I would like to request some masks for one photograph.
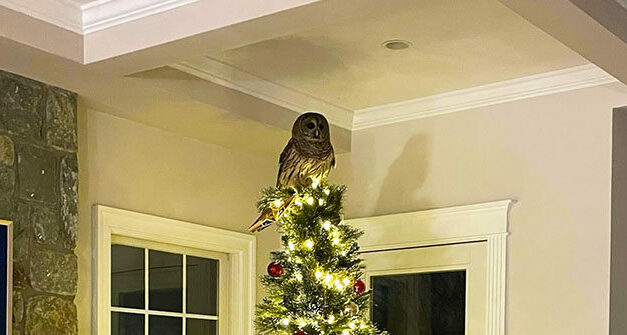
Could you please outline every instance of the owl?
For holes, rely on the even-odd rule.
[[[326,179],[330,171],[335,165],[335,155],[330,139],[329,124],[325,117],[318,113],[309,112],[299,116],[292,127],[292,136],[280,156],[276,188],[282,188],[311,185],[312,181]],[[262,214],[248,230],[253,232],[260,231],[273,223],[277,213],[267,211]],[[289,200],[284,203],[289,204]]]

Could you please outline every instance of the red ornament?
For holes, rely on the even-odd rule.
[[[283,275],[284,271],[284,269],[282,265],[280,263],[276,262],[273,262],[269,264],[267,268],[267,271],[270,276],[275,278],[280,276]]]
[[[360,279],[359,279],[354,283],[353,288],[353,290],[355,294],[362,294],[366,289],[366,284]]]
[[[294,332],[294,335],[306,335],[306,332],[302,330],[298,330]]]

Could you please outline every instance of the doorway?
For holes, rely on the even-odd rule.
[[[507,219],[511,201],[506,200],[487,203],[349,220],[351,224],[365,232],[360,242],[365,263],[365,281],[373,293],[371,316],[380,329],[396,335],[505,335],[505,310]]]

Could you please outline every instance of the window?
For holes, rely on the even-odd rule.
[[[251,322],[254,304],[254,236],[109,208],[101,206],[95,206],[97,226],[95,237],[94,250],[98,263],[95,267],[95,288],[97,293],[94,334],[129,335],[209,335],[252,334]]]

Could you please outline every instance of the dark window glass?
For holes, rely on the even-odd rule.
[[[177,312],[182,312],[182,255],[150,250],[149,253],[149,310]]]
[[[144,315],[139,314],[135,314],[123,313],[112,312],[111,317],[111,335],[144,335]]]
[[[381,330],[385,330],[394,335],[411,335],[418,334],[441,335],[464,335],[465,329],[466,271],[455,271],[453,272],[430,273],[382,276],[372,277],[373,299],[373,307],[372,312],[373,320]]]
[[[217,321],[208,320],[192,319],[186,319],[186,333],[189,335],[217,335]]]
[[[112,306],[119,307],[144,309],[145,275],[145,260],[144,249],[118,245],[111,245],[111,302]]]
[[[218,261],[216,260],[187,256],[187,313],[210,315],[217,315],[218,295]]]
[[[182,332],[182,318],[174,317],[157,316],[151,315],[149,318],[149,335],[180,335]]]

